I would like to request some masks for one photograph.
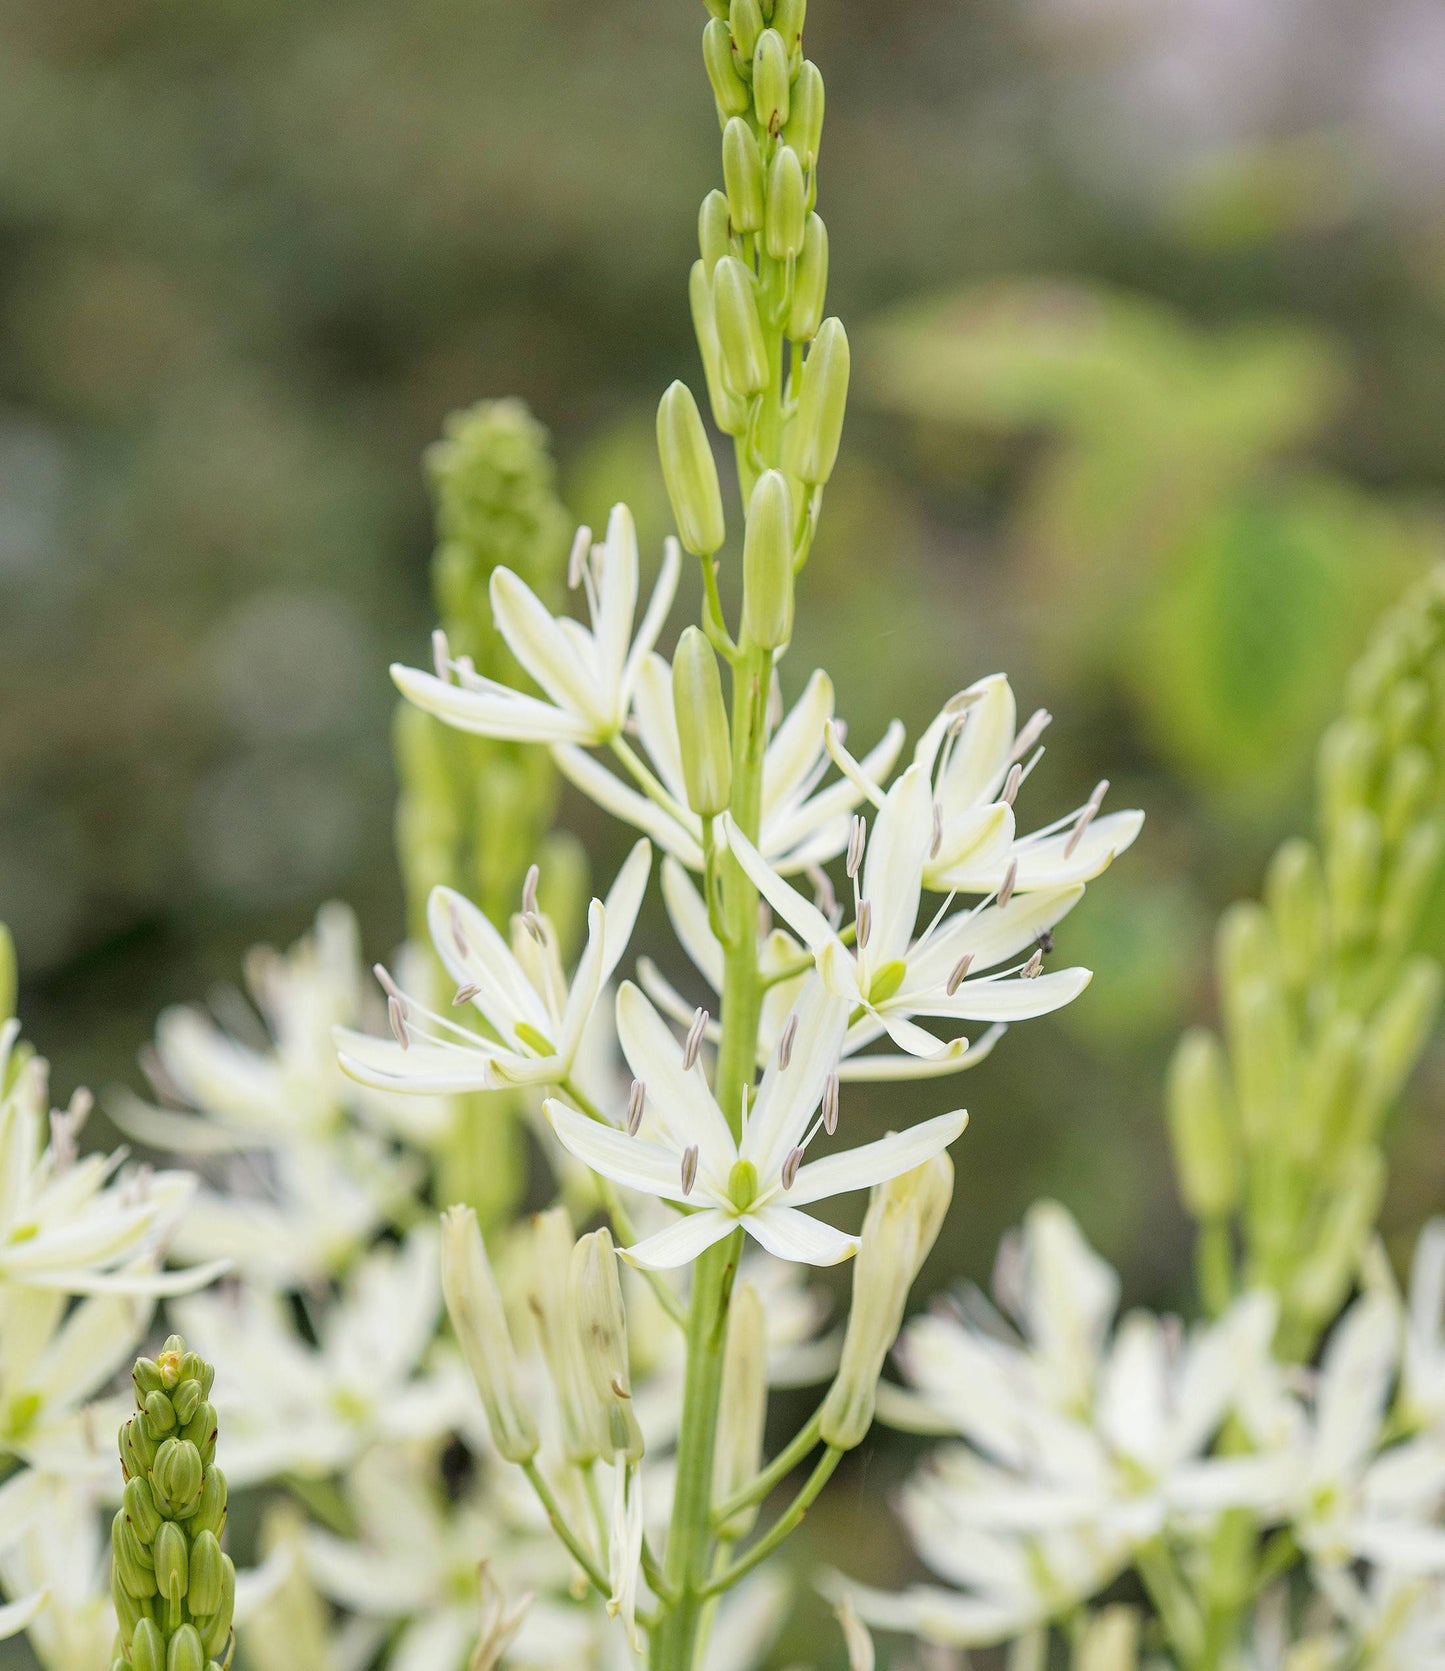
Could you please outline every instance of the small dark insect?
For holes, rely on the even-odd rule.
[[[1052,953],[1055,948],[1054,936],[1051,930],[1045,930],[1038,937],[1036,942],[1039,949],[1046,954]]]

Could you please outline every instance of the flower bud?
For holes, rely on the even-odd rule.
[[[715,817],[729,806],[731,791],[731,754],[728,719],[716,656],[705,636],[698,628],[689,626],[680,636],[672,664],[673,699],[688,802],[691,810],[703,817]]]
[[[592,1391],[607,1419],[611,1452],[635,1464],[643,1457],[643,1437],[632,1406],[626,1318],[615,1254],[610,1233],[604,1228],[580,1239],[572,1253],[570,1289],[580,1334],[583,1367]]]
[[[1284,1129],[1294,1052],[1293,1027],[1283,996],[1275,985],[1259,977],[1245,984],[1230,1014],[1230,1033],[1242,1134],[1247,1145],[1256,1149],[1293,1134]]]
[[[123,1514],[117,1514],[112,1523],[112,1560],[113,1578],[131,1597],[146,1598],[157,1594],[154,1565],[149,1546],[142,1544],[135,1531],[125,1520]]]
[[[1353,1280],[1361,1257],[1372,1231],[1383,1199],[1387,1168],[1379,1150],[1371,1147],[1359,1151],[1326,1208],[1323,1223],[1311,1242],[1309,1255],[1297,1273],[1288,1299],[1306,1318],[1319,1322],[1336,1314]]]
[[[199,1625],[202,1636],[202,1644],[209,1659],[223,1660],[231,1638],[231,1628],[235,1605],[235,1588],[236,1576],[234,1564],[230,1557],[223,1555],[221,1599],[218,1608]]]
[[[917,1168],[873,1189],[853,1274],[853,1295],[839,1369],[822,1406],[821,1435],[828,1445],[849,1450],[861,1442],[872,1422],[878,1382],[886,1355],[898,1335],[909,1291],[936,1238],[952,1195],[953,1168],[947,1154],[939,1154]]]
[[[210,1531],[202,1531],[194,1538],[190,1552],[187,1595],[190,1612],[196,1616],[210,1616],[220,1607],[224,1591],[224,1564],[226,1559],[215,1536]]]
[[[485,1408],[494,1443],[504,1458],[520,1464],[531,1460],[538,1448],[538,1431],[531,1406],[523,1392],[519,1370],[500,1295],[486,1253],[474,1210],[456,1205],[443,1214],[442,1276],[446,1305],[460,1345]]]
[[[185,1624],[171,1636],[166,1661],[166,1671],[206,1671],[206,1657],[199,1634],[193,1625]]]
[[[173,1404],[165,1392],[157,1390],[146,1395],[144,1412],[151,1431],[159,1436],[169,1433],[177,1424],[177,1418]]]
[[[1382,844],[1379,822],[1371,812],[1363,808],[1354,808],[1344,813],[1339,820],[1328,850],[1327,880],[1336,938],[1345,945],[1357,944],[1369,934],[1373,919],[1373,907],[1380,873]]]
[[[228,1495],[225,1475],[219,1467],[212,1465],[207,1470],[199,1501],[188,1522],[189,1529],[193,1537],[208,1530],[219,1538],[225,1527],[228,1509]]]
[[[763,226],[765,183],[761,155],[751,126],[740,117],[734,117],[727,122],[723,133],[722,152],[724,182],[732,229],[740,233],[755,231]]]
[[[729,1313],[722,1374],[713,1495],[715,1502],[725,1502],[746,1487],[761,1467],[768,1393],[766,1322],[763,1302],[753,1284],[743,1281],[735,1286]],[[753,1504],[737,1511],[719,1528],[723,1538],[736,1539],[746,1536],[756,1521],[759,1505]]]
[[[820,216],[811,212],[805,225],[802,248],[795,265],[793,290],[787,324],[787,334],[793,342],[808,342],[815,336],[821,324],[826,294],[829,249],[826,227]]]
[[[1314,980],[1326,948],[1329,923],[1324,881],[1317,854],[1309,842],[1299,839],[1287,841],[1276,853],[1267,871],[1264,892],[1271,914],[1284,979],[1296,990],[1304,989]]]
[[[184,1380],[179,1383],[170,1398],[178,1422],[183,1428],[192,1421],[202,1401],[202,1388],[197,1380]]]
[[[1427,898],[1439,872],[1442,849],[1441,828],[1432,821],[1418,825],[1405,835],[1389,867],[1382,892],[1378,934],[1381,945],[1399,952],[1409,946],[1417,931]]]
[[[725,535],[724,515],[716,465],[693,394],[684,383],[675,380],[664,393],[657,414],[657,439],[665,482],[682,545],[690,552],[701,557],[710,557],[722,546]]]
[[[731,32],[725,20],[715,17],[705,27],[703,38],[703,56],[706,69],[720,113],[725,117],[742,115],[751,105],[751,94],[739,71],[734,56]]]
[[[795,66],[800,56],[802,36],[806,13],[806,0],[776,0],[770,20],[771,27],[778,32],[788,55],[790,67]]]
[[[1430,753],[1420,745],[1404,747],[1391,758],[1387,771],[1382,802],[1382,832],[1386,843],[1392,846],[1400,841],[1411,826],[1426,812],[1434,786],[1434,769]]]
[[[850,352],[847,336],[840,321],[833,317],[823,321],[805,361],[795,427],[796,475],[811,486],[826,483],[833,470],[840,442],[846,406],[850,366]]]
[[[1254,901],[1240,901],[1227,907],[1220,917],[1216,934],[1215,951],[1216,972],[1224,1011],[1228,1014],[1247,985],[1258,978],[1273,983],[1279,979],[1279,955],[1271,921],[1266,911]]]
[[[767,386],[769,378],[767,354],[756,301],[754,276],[736,257],[728,256],[717,261],[712,280],[713,303],[722,364],[728,385],[736,394],[745,396],[760,392]]]
[[[805,170],[810,172],[816,167],[819,155],[825,103],[823,78],[815,63],[804,60],[791,90],[789,115],[783,134],[787,144],[797,152]]]
[[[1135,1671],[1138,1665],[1139,1615],[1135,1608],[1124,1605],[1111,1605],[1101,1609],[1090,1618],[1078,1646],[1074,1661],[1075,1671]]]
[[[700,251],[706,272],[709,278],[718,260],[732,252],[730,211],[727,197],[715,188],[704,198],[699,211],[698,237]]]
[[[197,1447],[203,1464],[209,1464],[214,1457],[218,1431],[218,1423],[215,1408],[208,1400],[197,1405],[191,1418],[179,1432],[179,1436]]]
[[[180,1605],[187,1593],[189,1569],[189,1544],[185,1533],[175,1521],[163,1521],[157,1532],[153,1545],[157,1591],[170,1605],[173,1619],[179,1623]]]
[[[714,422],[722,432],[734,436],[741,435],[746,428],[747,416],[745,403],[731,390],[724,374],[711,285],[706,262],[699,260],[693,264],[689,278],[689,299],[691,315],[703,365]]]
[[[136,1671],[166,1671],[166,1647],[165,1640],[156,1624],[148,1618],[140,1621],[131,1640],[130,1661]]]
[[[1239,1203],[1239,1181],[1235,1155],[1234,1121],[1230,1103],[1227,1067],[1220,1044],[1212,1033],[1196,1028],[1184,1035],[1171,1063],[1168,1082],[1168,1118],[1179,1190],[1186,1209],[1200,1222],[1227,1217]]]
[[[137,1408],[144,1409],[147,1394],[164,1391],[160,1369],[156,1362],[148,1358],[139,1358],[134,1365],[132,1379],[136,1394]]]
[[[1380,748],[1379,732],[1365,720],[1349,718],[1336,721],[1326,732],[1320,744],[1318,767],[1321,801],[1320,814],[1323,827],[1332,834],[1346,812],[1362,807],[1367,803]]]
[[[157,1508],[168,1517],[184,1517],[193,1512],[198,1503],[205,1469],[199,1451],[192,1441],[184,1439],[168,1439],[158,1448],[151,1472],[151,1480]]]
[[[112,1567],[110,1591],[122,1640],[130,1641],[143,1620],[154,1622],[150,1598],[136,1597],[126,1590],[113,1563]]]
[[[744,540],[743,632],[745,641],[767,650],[785,646],[791,636],[793,620],[794,559],[791,498],[785,477],[777,470],[767,470],[758,477],[749,500]]]
[[[122,1500],[122,1508],[125,1519],[134,1529],[142,1544],[149,1544],[154,1538],[163,1517],[156,1508],[150,1484],[144,1477],[133,1477],[126,1485]]]
[[[760,127],[774,136],[780,132],[789,115],[791,81],[788,51],[776,29],[767,28],[758,36],[753,55],[753,100],[755,116]]]
[[[1363,1059],[1363,1028],[1358,1015],[1342,1010],[1329,1019],[1316,1040],[1308,1062],[1301,1094],[1302,1119],[1317,1136],[1317,1152],[1330,1160],[1336,1160],[1357,1142],[1359,1090]]]
[[[148,1472],[154,1461],[157,1447],[143,1416],[139,1414],[123,1423],[119,1437],[119,1449],[126,1472],[132,1477]]]
[[[1407,963],[1368,1026],[1364,1039],[1361,1104],[1370,1126],[1359,1136],[1372,1137],[1409,1077],[1431,1033],[1440,1003],[1442,978],[1440,967],[1432,958],[1420,956]]]
[[[764,24],[759,0],[731,0],[729,11],[730,33],[739,57],[746,63],[751,65],[757,41],[763,32]]]
[[[532,1247],[528,1304],[536,1323],[539,1343],[558,1397],[565,1455],[576,1465],[583,1466],[597,1459],[606,1446],[608,1427],[600,1418],[582,1367],[580,1339],[570,1293],[570,1264],[574,1243],[571,1221],[565,1206],[536,1215],[532,1221]]]
[[[803,173],[797,154],[788,146],[782,145],[776,150],[768,171],[765,212],[765,246],[769,255],[779,262],[798,255],[803,246],[807,214]]]

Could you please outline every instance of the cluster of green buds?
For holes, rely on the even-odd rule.
[[[1350,680],[1346,711],[1324,736],[1318,761],[1318,840],[1289,840],[1269,866],[1262,902],[1236,903],[1221,919],[1216,954],[1223,1036],[1196,1029],[1181,1041],[1170,1075],[1169,1116],[1182,1197],[1201,1225],[1201,1284],[1210,1309],[1220,1310],[1240,1282],[1271,1287],[1281,1300],[1283,1350],[1306,1354],[1345,1296],[1376,1219],[1386,1178],[1381,1129],[1426,1041],[1440,998],[1441,968],[1418,949],[1425,913],[1440,871],[1445,811],[1445,569],[1431,574],[1381,623]]]
[[[576,841],[549,831],[559,780],[548,751],[463,733],[403,701],[396,711],[393,740],[401,785],[395,829],[413,939],[427,945],[426,904],[434,886],[446,885],[477,901],[493,922],[505,922],[518,905],[528,865],[535,854],[547,872],[549,917],[565,938],[581,920],[586,866]],[[559,497],[548,433],[519,400],[486,401],[450,416],[425,461],[435,500],[439,539],[431,571],[439,621],[435,659],[502,680],[516,677],[516,665],[494,622],[488,591],[494,571],[503,566],[520,576],[551,607],[561,606],[570,540],[570,521]],[[511,1213],[524,1185],[524,1143],[519,1122],[506,1119],[510,1093],[491,1093],[484,1116],[473,1098],[459,1098],[455,1131],[439,1160],[442,1198],[471,1200],[489,1224]],[[438,964],[438,990],[447,984]]]
[[[743,618],[739,645],[729,640],[717,595],[717,558],[727,534],[716,463],[693,392],[682,382],[673,383],[661,399],[657,425],[662,466],[681,543],[701,560],[708,601],[707,637],[734,660],[738,651],[772,652],[786,644],[792,633],[794,577],[808,555],[842,432],[849,374],[849,346],[840,321],[824,317],[828,262],[828,233],[815,207],[824,103],[822,75],[801,50],[805,0],[708,0],[711,17],[704,31],[703,51],[722,130],[722,186],[705,197],[699,215],[700,256],[691,270],[688,293],[712,417],[718,429],[733,438],[746,527],[743,543]],[[726,801],[725,784],[716,772],[700,773],[698,812]]]
[[[215,1370],[173,1334],[156,1359],[139,1358],[132,1373],[137,1409],[120,1428],[119,1447],[125,1483],[122,1505],[112,1524],[112,1594],[119,1624],[111,1671],[226,1671],[233,1657],[234,1564],[219,1546],[227,1515],[227,1484],[215,1460],[218,1416],[209,1399]]]

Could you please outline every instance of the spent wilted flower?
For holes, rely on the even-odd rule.
[[[786,1068],[774,1052],[737,1139],[699,1071],[685,1069],[682,1049],[641,990],[625,982],[617,999],[617,1026],[622,1049],[634,1074],[647,1088],[643,1122],[637,1136],[588,1119],[554,1098],[545,1107],[562,1143],[585,1164],[622,1185],[695,1211],[626,1250],[626,1258],[644,1267],[665,1268],[688,1263],[739,1225],[776,1257],[817,1265],[833,1264],[855,1253],[858,1239],[799,1210],[827,1197],[861,1190],[916,1167],[951,1143],[965,1127],[967,1115],[961,1109],[867,1144],[803,1165],[800,1157],[821,1126],[837,1087],[832,1074],[847,1021],[845,1004],[814,981],[797,1002],[798,1027]]]

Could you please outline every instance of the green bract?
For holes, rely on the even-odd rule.
[[[217,1433],[216,1411],[208,1400],[215,1371],[173,1334],[157,1359],[139,1358],[133,1373],[137,1410],[120,1428],[119,1449],[126,1483],[121,1506],[112,1523],[112,1595],[119,1623],[111,1671],[225,1671],[233,1657],[234,1564],[219,1546],[226,1519],[226,1481],[214,1461]]]

